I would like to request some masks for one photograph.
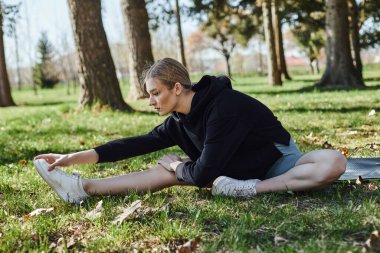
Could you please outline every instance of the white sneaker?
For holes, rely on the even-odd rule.
[[[34,164],[37,170],[40,175],[55,192],[66,202],[80,204],[81,201],[89,197],[89,195],[85,192],[83,188],[82,181],[79,174],[70,175],[57,168],[49,172],[48,169],[49,164],[43,159],[34,160]]]
[[[219,176],[218,178],[214,180],[212,187],[212,195],[220,195],[233,197],[246,198],[251,198],[255,196],[256,194],[256,183],[260,181],[261,180],[256,179],[244,180],[239,180],[224,176]]]

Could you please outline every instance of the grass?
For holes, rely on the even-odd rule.
[[[145,133],[164,120],[151,113],[136,112],[131,114],[98,110],[88,111],[77,111],[78,91],[68,96],[64,87],[60,86],[53,90],[41,90],[36,97],[31,90],[14,91],[13,96],[18,106],[0,109],[0,252],[7,252],[51,252],[55,250],[84,251],[175,251],[179,245],[197,237],[201,239],[198,251],[209,252],[359,252],[372,231],[380,229],[380,189],[374,190],[373,186],[380,187],[379,181],[354,186],[348,182],[339,182],[323,190],[308,192],[263,194],[249,201],[211,196],[209,190],[189,187],[175,187],[155,193],[143,194],[130,193],[126,196],[114,197],[96,197],[78,207],[63,203],[43,181],[33,167],[31,160],[35,155],[46,152],[63,153],[86,149],[113,139]],[[285,82],[284,87],[267,87],[264,77],[236,77],[233,86],[237,89],[257,98],[270,107],[295,139],[301,150],[306,151],[328,147],[341,150],[347,148],[349,157],[380,157],[380,84],[379,65],[366,66],[364,74],[368,87],[364,89],[331,89],[317,90],[312,85],[318,76],[303,75],[298,69],[292,80]],[[144,169],[155,163],[158,158],[169,152],[183,155],[177,147],[116,163],[76,166],[66,170],[70,172],[78,171],[86,178],[106,177]],[[139,198],[142,202],[142,209],[148,214],[137,213],[130,216],[119,226],[112,223],[122,207],[126,207]],[[94,209],[99,200],[103,200],[104,210],[99,218],[93,219],[86,218],[86,213]],[[26,215],[35,209],[54,207],[52,212],[33,217]],[[145,101],[129,102],[135,108],[142,111],[150,111]],[[367,115],[373,108],[378,113],[372,117]],[[127,85],[123,82],[123,92],[127,90]],[[373,250],[380,250],[379,244]],[[148,208],[161,208],[153,211]]]

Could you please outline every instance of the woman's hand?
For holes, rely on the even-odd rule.
[[[178,162],[178,164],[177,165],[182,162],[182,160],[179,156],[172,154],[168,154],[158,160],[158,164],[162,165],[163,167],[169,171],[174,172],[175,172],[175,168],[174,168],[171,166],[169,166],[173,163]]]
[[[48,163],[50,164],[48,168],[48,171],[52,171],[56,166],[65,167],[66,167],[71,165],[69,155],[67,154],[55,154],[49,153],[51,154],[42,154],[35,157],[34,156],[35,161],[37,159],[43,159]]]
[[[50,164],[49,168],[48,169],[49,171],[53,170],[56,166],[60,166],[65,167],[70,166],[76,164],[94,164],[98,162],[99,158],[98,154],[97,153],[94,149],[88,149],[90,150],[86,150],[69,154],[42,154],[35,157],[34,159],[43,159]]]

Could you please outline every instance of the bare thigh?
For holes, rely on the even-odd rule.
[[[299,160],[296,162],[295,166],[297,166],[309,163],[326,163],[330,162],[331,158],[336,156],[338,152],[334,150],[324,149],[322,150],[316,150],[308,152],[301,156]]]

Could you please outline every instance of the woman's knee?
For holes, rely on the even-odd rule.
[[[321,160],[321,166],[323,167],[323,171],[321,174],[321,183],[331,183],[335,181],[345,172],[346,168],[347,160],[344,155],[343,156],[340,152],[333,150],[326,151],[326,156],[322,162]]]

